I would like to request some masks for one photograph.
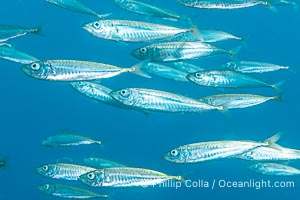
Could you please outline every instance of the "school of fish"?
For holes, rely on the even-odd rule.
[[[290,70],[290,66],[274,64],[267,62],[237,60],[236,56],[243,45],[243,37],[219,30],[199,30],[197,26],[191,24],[188,14],[180,14],[166,8],[141,0],[115,0],[111,1],[120,9],[147,17],[161,19],[162,23],[147,22],[139,20],[119,19],[114,19],[114,13],[100,13],[77,0],[44,0],[49,4],[82,14],[94,16],[95,20],[84,23],[81,28],[87,32],[87,36],[96,37],[100,40],[109,40],[129,45],[140,43],[138,48],[132,48],[128,55],[136,58],[136,66],[116,66],[112,63],[105,63],[83,60],[66,60],[62,58],[55,60],[41,60],[16,48],[8,42],[30,34],[37,34],[41,33],[41,27],[26,28],[14,25],[0,25],[0,58],[22,64],[21,69],[28,76],[39,80],[52,81],[58,81],[71,86],[74,90],[83,95],[98,102],[117,108],[123,109],[127,112],[131,110],[147,114],[154,112],[179,114],[186,113],[201,113],[207,111],[226,111],[232,109],[242,109],[259,105],[269,101],[282,101],[281,88],[283,81],[269,82],[257,77],[256,75],[283,70]],[[300,160],[300,150],[284,147],[277,144],[281,134],[279,133],[263,141],[241,140],[199,141],[189,144],[182,144],[162,154],[165,160],[172,163],[200,163],[208,161],[223,159],[239,159],[251,161],[250,170],[266,175],[291,176],[300,174],[300,170],[290,166],[275,162],[282,161]],[[47,178],[79,182],[92,187],[111,187],[115,188],[132,187],[141,187],[157,185],[170,180],[175,181],[186,181],[182,175],[166,173],[151,169],[125,165],[108,159],[93,157],[86,157],[83,161],[76,163],[63,162],[43,163],[35,169],[37,173]],[[272,96],[237,92],[218,94],[194,98],[179,94],[152,88],[140,88],[136,87],[112,89],[98,83],[100,79],[112,79],[116,76],[122,76],[123,73],[131,73],[150,80],[154,76],[170,80],[214,88],[232,89],[237,90],[241,88],[269,88],[277,93]],[[238,9],[261,5],[273,8],[282,5],[290,5],[296,7],[297,3],[284,0],[177,0],[178,5],[201,9]],[[62,198],[84,199],[93,198],[108,198],[108,194],[100,194],[84,189],[73,186],[57,183],[48,183],[38,186],[38,190],[49,195]],[[48,148],[63,148],[81,145],[103,145],[102,141],[69,132],[64,132],[45,138],[41,143]],[[193,60],[205,58],[210,59],[219,55],[225,55],[230,61],[212,69],[192,64]],[[233,49],[218,47],[218,41],[233,40],[241,44]],[[5,167],[7,159],[0,160],[0,167]],[[175,21],[179,26],[167,24]],[[189,24],[184,27],[179,22]]]

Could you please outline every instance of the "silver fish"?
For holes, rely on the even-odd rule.
[[[273,144],[272,146],[268,147],[260,147],[239,155],[235,157],[242,159],[253,161],[272,161],[270,162],[276,161],[280,161],[299,160],[300,158],[300,150],[287,148],[282,147],[277,144]]]
[[[162,39],[169,38],[181,33],[188,32],[195,32],[196,30],[195,28],[185,29],[169,26],[138,21],[120,20],[100,20],[98,21],[92,22],[84,25],[83,28],[84,29],[93,35],[100,38],[109,40],[129,42],[149,42]]]
[[[210,43],[222,41],[233,39],[236,40],[242,40],[242,38],[231,34],[226,32],[215,30],[198,30],[199,34],[199,35],[197,38],[196,35],[189,32],[183,33],[175,36],[167,40],[170,41],[175,41],[194,42],[199,41],[207,43]]]
[[[4,43],[0,43],[0,58],[1,58],[15,62],[24,64],[28,64],[33,62],[38,61],[38,59],[30,55],[16,49],[11,45],[9,44]]]
[[[296,3],[287,1],[288,0],[176,0],[180,3],[186,6],[191,7],[197,8],[214,9],[234,9],[250,7],[258,5],[270,6],[281,5],[281,4],[286,5],[291,5],[295,6]]]
[[[47,177],[55,179],[72,180],[78,180],[79,176],[80,176],[91,171],[97,170],[94,168],[88,167],[79,165],[62,163],[57,163],[55,164],[47,164],[36,168],[36,169],[39,174],[44,176]]]
[[[201,98],[199,101],[203,102],[210,105],[217,106],[222,106],[226,109],[230,109],[245,108],[257,105],[265,102],[271,100],[275,100],[280,101],[281,99],[281,95],[273,96],[265,96],[250,94],[217,94],[219,95],[214,95]]]
[[[110,168],[100,169],[90,172],[80,176],[79,180],[85,184],[95,187],[132,187],[156,185],[172,179],[177,180],[183,180],[182,176],[171,176],[157,171],[146,169],[140,168],[119,167],[115,168]]]
[[[292,167],[285,165],[274,163],[256,163],[258,164],[254,164],[249,167],[252,170],[258,173],[264,174],[265,175],[284,176],[289,176],[300,175],[300,170],[293,167]]]
[[[163,19],[174,21],[181,19],[181,16],[169,10],[158,7],[151,4],[146,3],[141,1],[129,0],[114,0],[114,1],[120,8],[133,12],[144,15],[156,17]]]
[[[94,140],[90,138],[84,136],[68,133],[62,133],[60,134],[49,136],[42,141],[43,145],[49,147],[56,147],[71,146],[75,146],[85,144],[96,144],[100,145],[103,143],[100,141]]]
[[[77,0],[45,0],[48,2],[59,7],[61,7],[78,13],[91,15],[96,16],[100,18],[103,18],[108,16],[111,14],[99,14],[95,11],[90,8],[84,4]]]
[[[147,62],[147,63],[142,66],[141,69],[141,70],[154,75],[168,79],[178,81],[187,82],[188,80],[186,79],[187,73],[185,72],[180,71],[168,66],[156,63]]]
[[[189,74],[192,73],[199,71],[203,71],[204,69],[196,65],[190,63],[184,62],[173,62],[172,65],[172,67],[183,72],[185,72]]]
[[[100,198],[108,198],[108,195],[101,195],[91,191],[76,187],[60,184],[46,184],[38,186],[38,188],[40,191],[50,195],[62,198],[81,199]]]
[[[22,67],[22,69],[27,75],[38,79],[56,81],[83,81],[100,79],[113,77],[126,72],[134,72],[138,73],[136,67],[128,68],[122,68],[115,66],[107,64],[94,62],[74,60],[47,60],[45,61],[40,61],[29,64]]]
[[[110,92],[112,91],[111,89],[101,85],[95,83],[89,82],[73,82],[69,84],[75,89],[82,94],[83,94],[90,98],[94,99],[99,102],[112,106],[118,107],[122,107],[123,109],[123,106],[113,98],[111,97]]]
[[[225,158],[232,157],[242,154],[256,148],[266,146],[272,145],[274,143],[279,139],[280,135],[275,135],[268,139],[263,142],[247,141],[217,141],[203,142],[191,144],[180,146],[168,152],[163,157],[168,161],[176,163],[192,163],[201,162],[219,159]]]
[[[0,160],[0,168],[6,168],[8,160],[8,157],[7,156],[5,157]]]
[[[240,61],[236,62],[232,61],[233,62],[228,62],[222,65],[222,67],[227,69],[232,70],[243,73],[260,73],[271,72],[279,70],[287,70],[290,68],[287,66],[282,66],[274,64],[268,63],[259,62],[251,61]]]
[[[267,87],[272,88],[276,90],[280,87],[281,83],[281,82],[277,84],[270,84],[253,77],[237,72],[232,71],[228,70],[209,70],[205,71],[201,71],[193,73],[187,75],[187,79],[196,84],[199,85],[211,87],[230,88],[248,88]]]
[[[176,61],[190,59],[197,59],[201,57],[211,56],[221,54],[227,54],[231,56],[236,52],[221,49],[205,43],[199,42],[164,42],[162,43],[151,44],[147,46],[141,47],[132,51],[131,55],[141,60],[146,60],[158,62],[172,61]]]
[[[148,111],[158,112],[181,113],[186,113],[201,112],[209,110],[223,110],[223,107],[211,106],[207,104],[201,102],[194,99],[172,93],[156,90],[140,88],[127,88],[111,92],[111,96],[118,101],[123,104],[127,106],[131,106],[132,108],[141,110],[145,112]]]
[[[11,25],[0,25],[0,42],[5,42],[11,39],[26,35],[32,33],[36,33],[36,34],[40,33],[41,29],[41,27],[31,28],[25,28],[17,26]]]
[[[89,166],[97,169],[102,168],[106,168],[121,167],[125,167],[125,165],[109,160],[101,158],[91,157],[89,158],[87,158],[83,159],[83,162],[87,165]]]

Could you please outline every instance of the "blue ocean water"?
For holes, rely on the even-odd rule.
[[[284,91],[284,103],[272,101],[258,106],[240,110],[233,110],[228,113],[212,112],[197,114],[177,114],[153,113],[146,115],[138,112],[114,108],[93,101],[75,91],[66,83],[52,82],[37,80],[27,76],[20,70],[21,64],[0,60],[1,69],[0,78],[1,103],[0,142],[0,159],[7,155],[9,159],[7,168],[0,170],[0,199],[54,199],[36,190],[39,184],[59,182],[89,189],[97,192],[110,194],[113,199],[202,199],[206,198],[281,199],[288,196],[297,199],[300,192],[300,177],[270,177],[254,173],[248,169],[249,162],[231,159],[188,165],[173,164],[163,160],[162,155],[171,149],[180,145],[202,141],[232,139],[254,140],[261,141],[280,131],[284,132],[278,144],[292,148],[300,148],[299,123],[300,108],[299,103],[300,91],[298,85],[299,75],[300,13],[289,6],[278,7],[275,13],[266,7],[260,6],[238,10],[206,10],[187,8],[172,0],[165,1],[153,0],[149,1],[191,17],[193,21],[199,21],[199,28],[222,30],[244,37],[246,45],[238,55],[238,59],[262,61],[291,66],[292,71],[282,71],[260,76],[273,84],[285,79],[282,91]],[[97,19],[95,17],[79,14],[56,7],[44,1],[26,0],[2,0],[0,8],[0,23],[31,27],[43,25],[42,36],[30,35],[9,41],[17,48],[41,59],[72,59],[96,61],[125,67],[129,67],[140,61],[130,55],[130,51],[144,44],[126,45],[111,41],[106,41],[92,36],[81,28],[83,24]],[[193,187],[183,186],[177,189],[171,186],[148,188],[110,189],[88,188],[79,183],[51,180],[37,174],[34,168],[46,163],[52,163],[69,158],[80,165],[82,157],[99,156],[132,166],[152,169],[175,175],[183,175],[186,179],[195,182]],[[129,87],[143,87],[168,91],[196,98],[224,92],[236,92],[232,90],[223,91],[213,88],[207,88],[187,83],[176,82],[155,77],[148,79],[131,74],[124,74],[117,77],[101,81],[101,84],[114,89]],[[64,130],[69,130],[104,141],[104,146],[100,148],[92,145],[67,148],[45,148],[41,142],[46,136],[58,133]],[[144,17],[121,10],[108,0],[97,1],[81,0],[100,13],[113,13],[111,18],[120,19],[136,19],[185,27],[184,23],[177,23]],[[238,181],[250,181],[293,182],[295,187],[267,188],[246,187],[242,188],[222,187],[223,180],[227,182]],[[192,61],[193,63],[210,68],[217,68],[223,63],[230,60],[225,55]],[[242,92],[272,95],[277,93],[269,89],[245,89],[237,91]],[[227,41],[215,45],[228,49],[235,48],[239,43],[235,41]],[[300,169],[300,163],[297,161],[288,163]]]

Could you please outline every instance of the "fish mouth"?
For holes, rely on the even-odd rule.
[[[27,65],[25,65],[21,67],[21,69],[25,74],[30,75],[31,73],[30,67]]]

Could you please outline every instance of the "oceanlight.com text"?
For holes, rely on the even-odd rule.
[[[169,188],[179,189],[182,188],[197,188],[210,189],[212,190],[217,189],[230,188],[234,189],[245,188],[252,188],[256,190],[258,190],[266,188],[293,188],[297,187],[294,181],[273,181],[265,179],[257,180],[253,179],[245,180],[233,180],[217,179],[209,180],[211,181],[201,179],[195,180],[188,180],[190,179],[181,182],[179,181],[176,182],[172,181],[167,181],[161,184],[152,187]]]

